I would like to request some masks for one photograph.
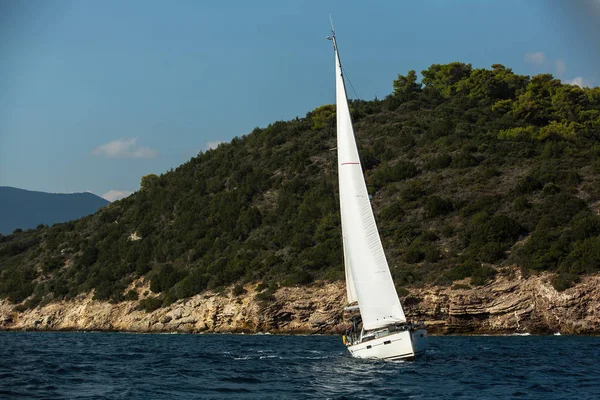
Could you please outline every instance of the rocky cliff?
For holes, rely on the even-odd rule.
[[[256,299],[255,285],[247,285],[245,294],[235,296],[231,289],[220,293],[208,292],[151,312],[137,310],[138,301],[130,301],[117,304],[95,301],[90,295],[21,312],[12,311],[15,306],[5,301],[0,302],[0,330],[81,330],[145,332],[261,332],[284,333],[340,333],[348,326],[343,312],[345,289],[343,282],[328,283],[320,282],[311,286],[279,288],[272,302],[262,302]],[[483,286],[470,288],[466,285],[456,285],[452,287],[435,287],[413,288],[403,302],[408,317],[414,320],[424,320],[432,334],[478,334],[535,333],[600,334],[600,275],[583,277],[579,284],[563,292],[557,292],[550,283],[551,275],[545,274],[524,278],[516,271],[508,272]],[[147,285],[140,281],[136,287],[141,296],[148,295]]]

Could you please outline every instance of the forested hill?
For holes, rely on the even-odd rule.
[[[399,287],[429,283],[444,285],[471,275],[471,285],[483,284],[502,265],[518,265],[526,274],[546,270],[556,271],[555,287],[563,290],[581,274],[596,272],[600,267],[600,88],[581,88],[563,83],[549,75],[521,76],[498,64],[489,69],[473,69],[470,64],[433,65],[422,73],[422,82],[417,84],[414,70],[393,82],[393,93],[383,100],[351,102],[363,167],[390,266]],[[151,291],[161,294],[152,307],[206,290],[236,283],[263,281],[265,290],[260,294],[266,302],[277,285],[303,284],[320,279],[344,279],[338,211],[335,151],[335,108],[327,104],[295,120],[275,123],[201,154],[167,174],[143,177],[140,191],[81,220],[0,237],[0,296],[28,307],[92,291],[98,299],[118,300],[137,298],[136,292],[124,290],[136,277],[144,276],[151,280]]]
[[[0,186],[0,234],[7,234],[12,232],[16,229],[30,229],[42,224],[49,225],[59,222],[64,222],[76,219],[94,213],[100,208],[107,205],[108,201],[92,193],[48,193],[36,191],[31,191],[12,187]]]

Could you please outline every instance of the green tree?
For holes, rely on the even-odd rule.
[[[445,97],[449,97],[457,92],[457,85],[460,81],[469,77],[472,71],[472,65],[458,62],[454,62],[452,63],[443,65],[441,64],[434,64],[428,69],[421,72],[422,77],[423,75],[422,84],[426,87],[430,87],[436,89]]]
[[[327,128],[333,126],[333,122],[336,115],[336,105],[327,104],[329,105],[324,105],[317,108],[311,112],[312,126],[312,130],[317,130]]]
[[[393,90],[394,88],[393,96],[398,97],[405,101],[411,100],[416,97],[415,94],[421,90],[421,84],[417,82],[417,76],[415,70],[410,70],[405,77],[399,74],[397,79],[393,83]]]

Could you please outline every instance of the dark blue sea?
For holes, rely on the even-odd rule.
[[[568,399],[600,399],[600,338],[563,336],[491,337],[430,337],[427,355],[416,362],[388,362],[351,359],[337,336],[320,336],[139,334],[103,333],[66,333],[0,332],[0,399],[201,399],[205,398],[262,399],[308,398],[327,399]]]

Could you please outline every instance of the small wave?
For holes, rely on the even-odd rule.
[[[5,395],[13,397],[19,397],[24,394],[15,391],[9,390],[0,390],[0,395]]]
[[[262,383],[262,380],[250,377],[238,376],[239,377],[224,378],[220,379],[221,381],[239,383]]]
[[[226,388],[220,388],[208,389],[210,390],[218,392],[237,393],[246,393],[250,392],[250,390],[242,388],[228,388],[224,387]]]

